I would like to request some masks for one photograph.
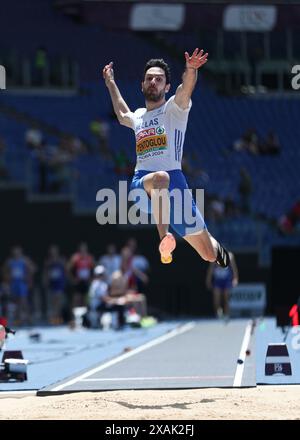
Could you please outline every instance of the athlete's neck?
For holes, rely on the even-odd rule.
[[[160,107],[166,102],[165,98],[162,98],[161,100],[157,102],[151,101],[145,101],[147,111],[151,111],[156,109]]]

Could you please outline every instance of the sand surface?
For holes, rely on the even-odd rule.
[[[276,419],[291,420],[300,419],[300,385],[281,386],[260,386],[256,388],[238,389],[220,389],[214,388],[186,390],[141,390],[98,392],[85,392],[43,397],[25,394],[15,394],[10,396],[6,394],[0,394],[0,420],[50,420],[81,420],[85,419],[96,420],[165,420],[179,419],[194,420],[208,419],[225,420],[240,419],[255,420],[262,419],[269,420]]]

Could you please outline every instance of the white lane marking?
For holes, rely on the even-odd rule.
[[[107,368],[126,359],[150,348],[154,346],[162,343],[169,339],[184,333],[190,330],[196,326],[195,322],[191,322],[186,324],[181,327],[175,329],[166,334],[159,337],[131,351],[121,355],[85,373],[75,378],[52,389],[51,391],[59,391],[65,388],[83,380],[83,379]]]
[[[239,358],[237,358],[243,362],[237,364],[236,371],[233,384],[233,387],[240,387],[242,382],[242,378],[244,369],[246,355],[246,351],[248,347],[251,335],[252,323],[250,320],[247,324],[244,335],[244,337],[242,343]]]
[[[290,357],[288,356],[268,356],[270,357],[266,357],[265,362],[266,364],[283,363],[290,363]]]
[[[225,376],[170,376],[164,377],[166,376],[152,377],[134,377],[112,378],[96,378],[84,379],[80,382],[95,382],[116,381],[137,381],[158,380],[201,380],[214,379],[218,379],[222,380],[228,378],[233,378],[233,376],[232,375],[228,376],[223,375]]]

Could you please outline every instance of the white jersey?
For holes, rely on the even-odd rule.
[[[137,161],[135,170],[158,171],[158,170],[167,171],[181,169],[181,162],[185,135],[188,119],[189,112],[192,104],[190,100],[188,109],[182,109],[174,102],[175,94],[165,104],[149,112],[146,108],[139,108],[134,113],[130,112],[128,115],[132,122],[132,127],[135,132]]]
[[[94,279],[96,280],[93,280],[90,286],[88,294],[90,308],[94,310],[99,306],[101,305],[103,301],[103,297],[107,295],[108,291],[108,286],[106,282],[100,280]]]

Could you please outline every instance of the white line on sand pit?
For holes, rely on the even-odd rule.
[[[80,381],[92,375],[126,359],[134,355],[146,350],[167,340],[184,333],[194,328],[196,324],[193,322],[191,322],[173,330],[168,333],[157,338],[131,351],[121,355],[107,362],[100,366],[88,371],[85,373],[75,378],[52,389],[52,391],[59,391]]]
[[[252,322],[250,320],[247,324],[245,331],[239,356],[240,363],[237,364],[236,371],[233,384],[233,387],[240,387],[242,382],[242,378],[244,369],[246,355],[246,351],[248,347],[251,335]]]
[[[6,391],[1,391],[0,394],[0,399],[6,397],[6,398],[12,396],[12,397],[14,396],[31,395],[36,395],[37,391],[38,390],[14,390],[10,391],[8,390]]]

